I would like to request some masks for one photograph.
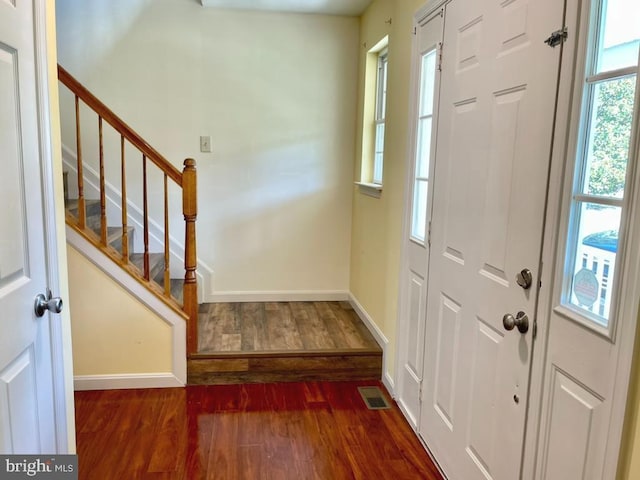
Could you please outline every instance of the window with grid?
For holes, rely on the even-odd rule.
[[[623,211],[629,167],[631,160],[631,142],[635,105],[640,37],[640,6],[638,0],[599,0],[594,2],[582,97],[578,142],[576,150],[573,187],[566,248],[565,278],[562,303],[599,327],[609,329],[615,286],[615,279],[619,249],[619,235],[623,227]]]
[[[382,185],[383,170],[384,148],[385,121],[386,111],[387,77],[387,50],[385,49],[378,54],[377,64],[376,87],[375,122],[374,156],[373,167],[372,183]]]

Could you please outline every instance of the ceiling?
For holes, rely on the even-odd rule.
[[[204,7],[212,7],[230,9],[253,10],[260,10],[284,12],[309,13],[335,15],[358,16],[371,4],[372,0],[199,0]]]

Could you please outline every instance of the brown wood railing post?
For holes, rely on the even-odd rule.
[[[107,246],[107,230],[106,207],[106,199],[105,176],[104,153],[103,130],[103,120],[101,116],[99,116],[99,126],[99,170],[100,180],[99,178],[100,186],[100,235],[102,246]]]
[[[121,199],[122,221],[122,260],[125,265],[129,263],[129,242],[127,212],[127,200],[126,177],[125,141],[124,135],[121,135]]]
[[[81,128],[80,125],[80,107],[78,95],[75,95],[75,112],[76,124],[77,172],[78,198],[78,224],[81,229],[85,229],[86,213],[85,207],[84,188],[83,168],[82,153]]]
[[[189,158],[184,161],[184,167],[182,175],[183,199],[183,212],[185,223],[185,273],[183,291],[183,309],[188,316],[187,335],[187,354],[197,353],[198,317],[197,283],[196,270],[197,263],[196,248],[196,234],[195,225],[197,214],[197,188],[196,163],[194,159]]]
[[[143,176],[143,241],[144,245],[143,264],[144,277],[148,282],[151,278],[150,272],[149,251],[149,240],[148,197],[147,174],[147,157],[143,154],[142,158]]]
[[[168,178],[166,174],[164,174],[164,245],[164,277],[163,279],[165,296],[169,297],[171,294],[170,265],[170,248],[169,243],[170,239],[169,234],[169,219],[168,196]]]

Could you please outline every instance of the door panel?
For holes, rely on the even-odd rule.
[[[452,299],[442,294],[440,301],[437,341],[438,349],[436,358],[434,388],[434,407],[444,423],[449,429],[453,429],[455,389],[455,377],[458,363],[460,327],[460,316],[461,306]]]
[[[533,337],[531,329],[524,333],[503,328],[503,315],[524,311],[533,325],[538,290],[524,290],[514,281],[519,271],[528,267],[537,279],[540,254],[560,50],[547,47],[542,41],[562,22],[564,5],[556,0],[495,2],[491,1],[452,0],[446,7],[438,135],[432,221],[432,241],[428,283],[424,388],[420,431],[449,478],[512,480],[520,476]]]
[[[11,425],[7,424],[0,435],[3,441],[0,451],[28,452],[34,443],[39,444],[40,433],[38,427],[36,386],[35,382],[36,376],[33,351],[30,347],[21,354],[0,373],[0,410],[3,414],[3,418],[18,419],[17,426],[15,423]]]
[[[34,19],[33,2],[24,1],[15,3],[0,2],[0,167],[2,171],[0,178],[0,220],[2,227],[0,237],[0,344],[0,453],[56,453],[52,383],[52,367],[48,313],[40,319],[35,317],[33,305],[36,295],[45,291],[47,285],[43,207],[37,103]]]
[[[556,478],[588,478],[587,472],[594,472],[590,468],[594,466],[591,460],[600,456],[594,449],[597,444],[593,440],[596,433],[601,434],[596,427],[600,424],[602,416],[602,399],[562,371],[555,368],[552,374],[553,380],[550,405],[551,427],[546,449],[542,454],[545,461],[544,474],[543,478],[551,479]]]

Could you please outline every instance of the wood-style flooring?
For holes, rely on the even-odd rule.
[[[381,385],[376,382],[308,382],[299,383],[205,386],[194,386],[181,389],[159,389],[76,392],[76,428],[80,479],[148,479],[195,480],[199,479],[246,480],[260,479],[325,480],[359,479],[443,480],[396,405],[390,410],[368,410],[357,391],[359,385]]]
[[[203,354],[215,352],[276,352],[350,350],[379,350],[377,343],[348,302],[268,302],[266,303],[221,303],[201,304],[199,313],[198,352]]]
[[[188,383],[204,385],[263,382],[338,380],[359,380],[380,379],[382,375],[382,350],[369,331],[348,302],[268,302],[264,303],[226,303],[204,304],[200,306],[198,339],[199,349],[197,353],[190,355],[187,363]]]

